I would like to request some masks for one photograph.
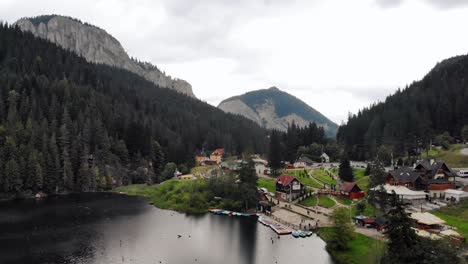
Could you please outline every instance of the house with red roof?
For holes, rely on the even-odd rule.
[[[225,152],[224,148],[220,148],[215,150],[210,154],[210,160],[214,162],[216,162],[216,164],[220,164],[221,163],[224,156]]]
[[[276,198],[281,199],[287,201],[291,201],[296,199],[300,197],[305,191],[304,185],[297,179],[291,175],[283,174],[277,178],[276,183]]]
[[[340,194],[347,197],[351,199],[356,199],[361,198],[365,196],[365,194],[356,183],[352,182],[343,182],[339,185],[340,193]]]

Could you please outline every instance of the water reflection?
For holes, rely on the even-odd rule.
[[[150,206],[142,197],[131,197],[106,193],[93,193],[58,197],[52,197],[42,201],[33,200],[4,202],[0,202],[0,263],[151,263],[185,263],[228,264],[241,263],[250,264],[277,263],[315,263],[330,263],[329,257],[324,249],[325,243],[318,238],[296,239],[289,236],[278,239],[274,232],[252,220],[245,218],[209,215],[186,215],[167,210],[161,210]]]

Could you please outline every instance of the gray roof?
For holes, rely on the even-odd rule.
[[[411,168],[407,167],[401,167],[397,169],[388,172],[392,175],[392,176],[400,182],[415,182],[419,177],[420,179],[420,175]]]

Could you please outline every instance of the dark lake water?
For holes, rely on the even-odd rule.
[[[15,263],[27,264],[52,263],[178,263],[227,264],[308,263],[322,264],[331,262],[329,255],[325,250],[325,243],[316,236],[295,239],[291,236],[282,236],[279,240],[273,231],[251,219],[207,214],[193,216],[155,208],[143,198],[107,193],[91,193],[66,196],[52,197],[40,201],[30,200],[0,202],[0,264]]]

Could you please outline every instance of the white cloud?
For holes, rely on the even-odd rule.
[[[293,1],[267,0],[243,0],[239,1],[219,0],[189,1],[181,0],[141,1],[105,0],[61,1],[57,0],[29,1],[1,0],[0,5],[0,17],[14,23],[20,17],[56,13],[75,17],[103,28],[118,39],[131,56],[151,62],[171,75],[188,80],[199,98],[215,105],[225,98],[252,90],[276,86],[300,98],[338,123],[346,118],[349,111],[354,112],[378,100],[382,100],[392,91],[424,76],[438,61],[455,55],[466,54],[468,49],[468,36],[463,33],[468,20],[467,1],[455,0],[423,0],[415,1],[393,0],[364,0],[360,1],[338,0],[297,0]]]

